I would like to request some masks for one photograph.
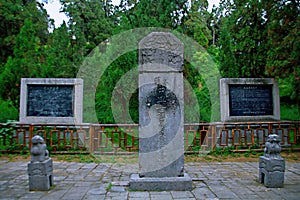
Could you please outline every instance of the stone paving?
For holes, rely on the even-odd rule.
[[[294,163],[286,162],[285,180],[283,188],[267,188],[257,182],[258,176],[258,162],[201,162],[185,163],[185,168],[188,173],[193,179],[193,191],[165,191],[161,192],[155,191],[148,192],[142,191],[128,191],[128,185],[130,174],[138,172],[138,164],[83,163],[67,162],[54,162],[54,187],[49,191],[29,192],[27,169],[27,162],[16,162],[0,161],[0,199],[52,199],[75,200],[79,199],[116,200],[123,200],[127,199],[134,200],[159,200],[214,199],[300,199],[300,163]]]

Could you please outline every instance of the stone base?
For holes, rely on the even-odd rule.
[[[270,158],[264,156],[260,156],[259,163],[259,182],[264,184],[266,186],[264,187],[273,188],[278,188],[283,187],[284,181],[285,162],[283,158],[278,159]]]
[[[265,169],[260,169],[259,176],[259,181],[260,183],[264,183],[265,187],[272,188],[279,188],[283,187],[284,179],[284,172],[277,172],[279,171],[274,172],[270,172],[263,170]]]
[[[149,191],[188,191],[192,190],[192,180],[189,176],[189,175],[185,173],[183,177],[140,177],[139,174],[132,174],[130,178],[129,187],[130,190]]]
[[[50,190],[50,188],[53,184],[53,163],[51,158],[48,159],[42,162],[34,162],[28,163],[29,186],[29,190],[32,191],[45,191]]]

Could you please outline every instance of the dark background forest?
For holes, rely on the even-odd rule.
[[[281,107],[281,120],[300,120],[300,4],[299,0],[221,0],[219,7],[213,7],[212,11],[208,11],[208,1],[201,0],[121,0],[120,5],[113,5],[111,0],[59,0],[63,6],[61,10],[70,20],[59,27],[54,27],[54,23],[43,6],[49,1],[19,0],[0,0],[0,123],[9,120],[18,120],[20,89],[20,78],[75,78],[79,68],[86,57],[96,48],[103,52],[109,43],[108,39],[115,35],[131,29],[147,27],[158,27],[170,29],[190,37],[203,47],[210,55],[218,67],[222,77],[229,78],[275,78],[279,83]],[[133,51],[121,56],[112,63],[103,74],[97,87],[95,107],[99,123],[115,123],[111,111],[111,104],[112,92],[120,77],[130,70],[138,65],[138,51]],[[202,76],[186,61],[184,65],[184,75],[191,85],[199,101],[200,121],[210,121],[211,111],[211,105],[208,89]],[[137,105],[137,93],[133,93],[130,112],[134,121],[138,122]],[[87,118],[83,121],[89,122]]]

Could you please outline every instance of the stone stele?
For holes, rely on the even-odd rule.
[[[182,42],[171,33],[163,32],[152,32],[140,41],[139,46],[139,165],[140,169],[139,174],[132,174],[130,181],[130,189],[135,190],[192,190],[192,180],[184,171],[184,131],[183,127],[184,119],[183,74],[183,57],[184,47]]]

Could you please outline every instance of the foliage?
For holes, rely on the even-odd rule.
[[[299,75],[299,40],[299,30],[300,4],[299,0],[287,1],[281,1],[277,0],[271,3],[270,1],[257,1],[253,0],[247,1],[237,1],[223,0],[220,7],[214,11],[214,17],[217,18],[217,24],[220,28],[220,36],[217,44],[220,48],[220,69],[224,77],[269,77],[276,78],[281,81],[285,82],[285,86],[290,89],[285,91],[284,97],[293,104],[297,103],[299,105],[300,80]]]
[[[1,1],[0,12],[1,13],[0,18],[0,56],[1,54],[0,61],[0,71],[2,71],[4,65],[9,57],[13,55],[15,45],[18,45],[18,42],[16,41],[16,37],[20,32],[20,31],[23,26],[26,19],[33,22],[33,26],[36,31],[38,36],[43,43],[47,40],[48,26],[52,26],[52,20],[49,20],[46,11],[43,6],[39,1],[23,0],[11,0],[9,1]]]
[[[208,48],[209,43],[212,39],[211,30],[210,32],[209,28],[207,24],[207,21],[209,17],[209,12],[207,11],[208,5],[208,4],[207,0],[194,0],[192,1],[191,2],[191,7],[189,12],[188,13],[186,21],[184,21],[183,26],[183,33],[184,33],[193,38],[197,43],[203,47]]]
[[[280,113],[282,121],[283,120],[295,120],[299,121],[300,119],[300,108],[296,105],[292,105],[285,103],[283,104],[281,104],[281,108]]]
[[[4,121],[9,118],[16,119],[16,109],[19,105],[20,83],[20,78],[31,77],[41,78],[46,77],[56,78],[57,77],[74,78],[85,57],[96,52],[93,58],[94,62],[98,62],[102,55],[114,55],[114,49],[109,47],[110,37],[127,30],[143,27],[156,27],[167,28],[186,35],[202,46],[208,52],[198,52],[195,56],[195,62],[202,69],[214,62],[218,66],[223,77],[266,77],[275,78],[279,81],[283,118],[288,119],[299,120],[300,85],[299,48],[299,28],[300,4],[299,0],[284,1],[276,0],[272,3],[268,1],[244,0],[237,1],[227,0],[221,0],[219,7],[215,7],[209,13],[207,0],[139,0],[121,0],[119,5],[113,5],[112,0],[59,0],[63,7],[61,11],[69,17],[69,21],[56,28],[53,27],[53,20],[49,18],[43,5],[49,1],[14,0],[10,1],[1,1],[0,12],[0,90],[1,106],[0,121]],[[115,123],[111,108],[112,101],[122,102],[117,109],[122,109],[129,100],[129,113],[134,122],[138,123],[138,90],[132,94],[130,99],[125,98],[127,91],[122,90],[115,87],[121,77],[138,66],[138,51],[134,51],[121,55],[112,62],[103,74],[96,88],[91,88],[96,92],[96,96],[89,95],[84,101],[85,110],[96,109],[96,113],[99,123]],[[195,69],[191,62],[184,61],[184,76],[193,89],[199,103],[200,121],[219,120],[217,105],[210,100],[218,98],[217,89],[210,89],[211,82],[221,77],[214,77],[212,72]],[[94,122],[89,114],[85,112],[84,117],[85,122]],[[127,115],[120,116],[124,122],[129,120]],[[133,85],[137,83],[128,79],[126,84]],[[185,111],[190,112],[191,108],[187,106]],[[95,105],[91,102],[91,98],[95,98]],[[212,60],[207,60],[209,54]],[[122,38],[128,40],[133,38]]]
[[[123,30],[126,30],[134,28],[145,27],[162,27],[171,29],[175,29],[181,25],[181,23],[185,21],[186,16],[188,12],[188,0],[177,0],[173,1],[165,0],[142,0],[138,1],[122,0],[119,7],[120,23],[122,29],[123,26]]]
[[[35,55],[38,51],[39,48],[37,44],[38,40],[34,35],[34,31],[32,25],[32,21],[26,20],[24,25],[21,29],[20,33],[16,37],[16,41],[17,45],[15,45],[14,52],[14,57],[9,57],[5,65],[3,71],[0,75],[0,81],[1,83],[0,90],[2,98],[10,99],[16,106],[19,93],[20,78],[28,76],[29,71],[34,67],[34,73],[38,72],[37,71],[36,66],[32,66],[36,61],[39,57]]]
[[[210,155],[219,156],[226,157],[230,155],[233,155],[234,153],[234,146],[230,146],[232,147],[222,148],[216,148],[216,150],[212,151],[209,153]]]
[[[14,127],[15,126],[10,123],[13,121],[8,121],[5,123],[1,124],[0,134],[3,138],[4,137],[9,140],[12,139],[13,135]]]
[[[76,64],[82,60],[82,56],[76,52],[78,48],[74,42],[72,36],[69,32],[67,25],[64,22],[61,26],[54,30],[50,36],[49,34],[47,45],[44,46],[44,50],[46,53],[45,60],[46,58],[45,64],[48,69],[47,77],[60,77],[62,78],[75,77],[77,72],[77,68]]]
[[[291,88],[286,96],[290,97],[293,101],[294,100],[298,101],[298,105],[300,99],[299,95],[300,91],[300,61],[299,57],[300,51],[300,0],[293,0],[291,1],[276,1],[273,3],[267,2],[265,6],[266,17],[268,18],[267,29],[267,35],[268,39],[267,44],[267,57],[266,70],[269,75],[272,76],[283,78],[288,84]]]
[[[17,144],[13,141],[13,135],[17,127],[16,125],[11,122],[15,122],[11,120],[9,120],[6,122],[1,124],[0,129],[0,150],[3,150],[9,152],[16,152],[16,151],[23,155],[28,153],[28,147],[26,146],[21,145]]]
[[[264,10],[262,8],[262,4],[254,0],[248,1],[245,0],[234,3],[233,8],[229,11],[231,12],[229,16],[224,17],[221,33],[220,43],[222,55],[221,65],[221,69],[226,77],[264,77],[264,72],[266,52],[264,47],[267,38],[265,36],[266,32],[265,25],[265,20],[263,17]]]
[[[81,50],[84,55],[88,53],[99,44],[112,35],[112,32],[114,17],[112,14],[112,6],[111,1],[85,0],[78,1],[76,0],[62,0],[63,10],[69,18],[69,28],[72,35],[76,40],[78,45],[85,48]]]
[[[117,58],[107,69],[103,75],[101,81],[98,86],[96,94],[96,99],[100,100],[102,101],[96,101],[96,109],[98,118],[100,123],[115,123],[115,120],[111,112],[111,101],[116,101],[120,102],[122,107],[118,109],[126,109],[126,103],[128,100],[124,98],[126,92],[126,88],[115,88],[117,83],[125,73],[134,68],[137,67],[137,51],[133,51],[125,54]],[[135,107],[130,107],[136,111],[138,110],[137,103],[137,96],[130,105]],[[127,122],[126,115],[122,116],[122,121]],[[128,82],[124,84],[130,88],[130,84],[133,82]],[[138,121],[137,115],[132,115],[136,118],[133,118],[134,121]],[[112,96],[115,89],[116,95]],[[131,81],[130,79],[127,81]]]
[[[12,102],[8,100],[9,101],[5,101],[0,98],[0,109],[1,107],[0,116],[0,123],[3,123],[8,121],[9,120],[17,120],[18,118],[18,110],[17,108],[13,106]]]

